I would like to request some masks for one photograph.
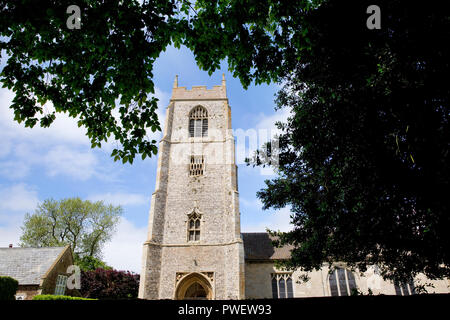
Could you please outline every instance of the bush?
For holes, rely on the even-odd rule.
[[[4,276],[0,276],[0,300],[15,300],[15,295],[17,291],[18,287],[18,282],[17,280],[10,277]]]
[[[138,297],[139,283],[139,275],[126,271],[108,270],[100,269],[100,268],[93,271],[81,272],[81,289],[80,291],[83,297],[102,299],[134,299]]]
[[[33,300],[98,300],[96,299],[92,299],[77,297],[68,296],[60,295],[37,295],[33,297]]]

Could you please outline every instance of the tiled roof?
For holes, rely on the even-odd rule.
[[[244,244],[245,260],[277,260],[288,259],[290,256],[290,252],[293,246],[284,246],[279,248],[272,245],[272,241],[276,239],[275,237],[271,236],[267,233],[263,232],[264,233],[241,233]]]
[[[39,285],[42,278],[53,264],[59,255],[64,251],[66,247],[54,247],[32,248],[23,248],[19,247],[17,248],[0,248],[0,276],[9,276],[19,281],[19,285]]]

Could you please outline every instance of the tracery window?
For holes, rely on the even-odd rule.
[[[198,241],[201,239],[200,238],[201,216],[197,213],[195,212],[189,216],[188,225],[188,241]]]
[[[293,298],[293,292],[292,273],[273,273],[272,276],[272,295],[274,299],[281,298]]]
[[[330,274],[329,279],[330,290],[332,296],[347,296],[351,295],[353,291],[357,289],[356,285],[355,278],[352,272],[348,270],[340,268],[337,268]]]
[[[189,131],[190,137],[206,137],[208,134],[208,113],[206,109],[204,107],[200,106],[196,106],[196,107],[192,109],[189,115]]]

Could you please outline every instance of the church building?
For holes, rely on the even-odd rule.
[[[191,90],[178,86],[178,76],[174,82],[171,99],[167,109],[163,136],[160,142],[155,190],[152,195],[147,240],[144,244],[139,293],[139,299],[233,299],[278,298],[349,295],[356,290],[363,293],[386,294],[408,295],[415,293],[414,283],[395,284],[383,281],[375,266],[362,274],[345,269],[345,264],[338,264],[330,273],[327,267],[309,274],[310,280],[304,284],[298,281],[303,272],[281,270],[276,267],[276,261],[290,258],[290,247],[274,248],[268,233],[241,233],[240,220],[237,166],[235,160],[235,141],[231,128],[231,108],[228,101],[224,76],[221,84],[209,89],[205,86],[193,86]],[[434,285],[428,292],[449,292],[449,280],[431,281]]]

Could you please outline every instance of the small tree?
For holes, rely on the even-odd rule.
[[[107,270],[99,268],[94,271],[83,271],[81,274],[81,288],[80,292],[84,298],[107,299],[136,299],[138,294],[140,276],[131,272],[127,271]]]
[[[102,201],[93,202],[89,201],[84,201],[79,198],[70,198],[57,201],[52,199],[48,199],[38,206],[34,214],[26,214],[24,224],[22,228],[23,232],[21,239],[21,246],[43,247],[44,246],[61,246],[70,244],[75,256],[80,257],[88,256],[91,257],[100,257],[103,244],[111,238],[119,221],[120,216],[123,210],[120,206],[105,205]]]
[[[74,261],[77,266],[79,266],[82,271],[94,271],[99,268],[107,270],[111,270],[113,268],[109,266],[106,263],[99,259],[91,256],[85,256],[81,257],[77,254],[75,254],[74,257]]]
[[[18,286],[18,282],[17,280],[7,276],[0,276],[0,300],[13,300],[15,299],[15,295],[17,291]]]

